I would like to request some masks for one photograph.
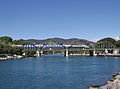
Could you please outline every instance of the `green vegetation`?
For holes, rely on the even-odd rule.
[[[25,40],[21,39],[17,40],[13,40],[11,37],[7,36],[4,36],[0,37],[0,56],[1,54],[8,55],[22,55],[24,52],[26,56],[34,56],[36,53],[37,52],[33,49],[23,49],[22,47],[18,47],[15,45],[24,45],[22,44],[34,45],[32,44],[36,42],[34,41],[35,42],[28,41],[26,42]],[[94,47],[96,47],[96,46],[105,48],[109,47],[110,48],[114,47],[116,48],[120,48],[120,40],[116,41],[115,39],[108,37],[109,38],[104,38],[96,42],[98,43],[95,44],[98,44]],[[82,43],[83,45],[83,42],[78,40],[79,41],[75,41],[78,39],[69,39],[68,43],[67,42],[67,41],[64,42],[64,39],[60,40],[62,39],[58,39],[59,43],[65,44],[63,43],[71,44],[73,43],[73,42],[77,44],[81,44]],[[95,43],[93,42],[88,42],[90,43],[89,46],[89,47],[93,48]],[[56,41],[57,43],[57,38]],[[44,41],[39,41],[42,42]],[[99,44],[100,43],[102,44]]]
[[[119,48],[120,48],[120,41],[119,39],[116,43],[116,47]]]
[[[36,53],[36,51],[31,49],[23,49],[23,54],[24,52],[26,56],[33,57]]]
[[[0,44],[0,54],[8,54],[13,55],[14,54],[18,55],[22,55],[22,50],[24,50],[20,47],[13,46],[9,44],[1,43]]]
[[[116,40],[112,38],[108,37],[109,38],[104,38],[96,42],[108,42],[113,44],[116,45]]]
[[[36,52],[35,50],[27,49],[23,49],[22,47],[18,47],[14,45],[20,45],[27,44],[29,43],[22,39],[17,40],[13,40],[11,37],[7,36],[3,36],[1,37],[0,38],[0,54],[5,55],[23,55],[24,52],[26,55],[27,56],[34,56]]]
[[[115,46],[115,48],[120,48],[120,40],[116,41],[115,39],[108,37],[109,38],[104,38],[96,42],[99,43],[100,42],[105,43],[109,43]]]
[[[7,36],[2,36],[4,37],[0,37],[0,43],[9,44],[11,44],[13,40],[11,37]]]
[[[25,40],[21,39],[19,40],[14,40],[12,43],[16,45],[21,45],[25,43]]]

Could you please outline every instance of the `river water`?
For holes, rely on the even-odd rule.
[[[111,79],[112,78],[112,74],[120,71],[120,58],[112,57],[89,57],[73,56],[66,58],[60,55],[58,55],[48,56],[50,55],[39,58],[25,58],[18,60],[19,59],[15,60],[0,61],[0,89],[88,89],[88,87],[95,83],[96,84],[101,85],[106,83],[106,81]]]

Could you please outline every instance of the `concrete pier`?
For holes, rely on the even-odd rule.
[[[44,56],[43,55],[43,51],[40,51],[40,57]]]
[[[93,56],[97,56],[95,49],[93,52]]]
[[[36,52],[37,57],[40,57],[40,53],[41,52],[37,51]]]
[[[64,53],[64,56],[67,57],[69,56],[69,53],[67,47]]]
[[[36,51],[37,58],[38,57],[42,57],[43,55],[43,51]]]

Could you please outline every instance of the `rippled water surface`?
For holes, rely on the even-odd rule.
[[[77,56],[66,58],[60,55],[56,55],[52,56],[47,56],[40,58],[24,58],[20,60],[16,60],[0,61],[0,89],[88,89],[88,87],[94,83],[99,85],[103,84],[108,80],[112,78],[112,74],[120,71],[120,58],[115,58],[95,57],[83,57]]]

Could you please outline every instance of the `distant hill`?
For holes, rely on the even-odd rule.
[[[36,44],[43,44],[49,42],[56,42],[61,43],[65,45],[80,45],[81,44],[86,45],[95,44],[95,42],[90,41],[83,39],[73,38],[69,39],[55,38],[50,38],[48,39],[41,40],[35,39],[30,39],[26,40],[26,42],[30,42]]]

